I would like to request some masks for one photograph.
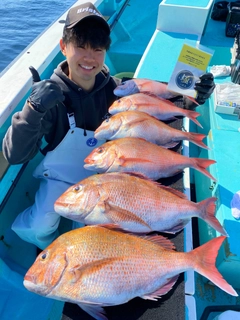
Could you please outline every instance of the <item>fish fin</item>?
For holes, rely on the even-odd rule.
[[[206,136],[206,135],[198,133],[188,132],[186,132],[186,137],[188,136],[187,140],[188,140],[197,145],[205,149],[211,150],[210,149],[207,145],[202,142],[202,141]]]
[[[140,230],[142,226],[143,226],[149,230],[147,231],[145,230],[144,232],[149,232],[153,231],[149,225],[142,219],[136,215],[132,212],[125,210],[124,209],[114,205],[107,202],[105,202],[105,215],[109,217],[116,224],[120,227],[124,229],[129,230],[129,225],[131,224],[132,225],[133,223],[134,227],[134,232],[136,232],[135,229],[139,228],[139,224],[140,226]],[[139,231],[142,232],[144,231]]]
[[[157,183],[157,184],[159,187],[160,188],[164,189],[169,192],[179,197],[180,198],[184,199],[188,199],[187,195],[182,192],[172,188],[168,186],[167,186]]]
[[[193,97],[187,96],[185,97],[197,105],[199,105],[199,104]]]
[[[118,225],[114,224],[100,224],[98,226],[113,230],[114,231],[124,233],[131,235],[136,236],[145,240],[151,241],[152,242],[168,250],[175,250],[175,246],[171,240],[161,235],[156,234],[146,235],[144,234],[142,235],[131,232],[127,230],[122,230]]]
[[[216,181],[216,177],[215,179],[213,176],[205,169],[211,165],[216,163],[216,161],[215,160],[199,158],[192,158],[193,162],[193,168],[201,172],[208,177],[214,181]]]
[[[139,172],[136,172],[131,171],[127,172],[121,172],[121,174],[124,174],[132,176],[143,179],[151,181],[154,183],[154,180],[153,180],[149,178],[145,175]]]
[[[162,231],[162,232],[167,233],[174,234],[182,230],[186,226],[189,221],[189,219],[187,220],[183,220],[176,225],[170,229]]]
[[[78,306],[95,319],[100,320],[108,320],[107,316],[106,318],[106,313],[104,309],[101,306],[93,304],[79,303],[78,302]]]
[[[141,298],[155,301],[163,295],[167,294],[172,288],[178,279],[179,275],[177,275],[169,279],[168,280],[165,284],[154,292],[150,294],[142,296]]]
[[[192,263],[195,271],[202,275],[208,279],[217,286],[229,294],[234,296],[238,296],[237,292],[234,289],[222,276],[218,270],[215,265],[218,252],[223,242],[227,238],[224,236],[220,236],[213,239],[191,251],[185,254],[192,256]]]
[[[147,235],[142,237],[143,238],[146,240],[153,242],[168,250],[173,250],[175,249],[175,245],[167,238],[163,236],[159,235]]]
[[[225,236],[229,236],[228,235],[226,231],[221,225],[220,223],[215,216],[216,204],[214,203],[218,200],[217,199],[216,197],[211,197],[209,198],[197,203],[197,207],[198,205],[200,212],[200,216],[198,217],[202,219],[206,222],[216,230],[220,233]]]
[[[201,113],[191,110],[186,110],[186,116],[190,119],[196,124],[200,127],[203,128],[199,121],[196,119],[200,114]]]
[[[84,276],[85,277],[87,277],[94,273],[98,272],[100,270],[107,265],[111,264],[114,262],[119,261],[119,259],[117,258],[106,258],[104,259],[103,259],[95,261],[81,265],[77,265],[71,268],[68,272],[72,274],[72,283],[78,282],[80,278]]]
[[[133,235],[141,238],[145,238],[145,232],[142,236],[140,233],[137,234],[125,229],[122,229],[118,224],[110,223],[104,223],[102,224],[98,224],[98,227],[101,227],[109,229],[113,231],[124,233],[129,235]]]
[[[181,142],[178,141],[172,141],[163,145],[159,145],[162,147],[168,149],[174,148],[176,146]]]
[[[120,156],[122,157],[119,157],[120,163],[121,161],[120,165],[123,167],[129,167],[133,166],[137,163],[152,163],[152,161],[146,159],[145,161],[145,159],[131,158],[125,158],[124,156]]]

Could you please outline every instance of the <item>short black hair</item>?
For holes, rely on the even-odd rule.
[[[111,42],[111,38],[102,27],[101,23],[95,19],[90,18],[80,22],[72,28],[68,28],[64,27],[62,39],[65,44],[67,44],[71,42],[78,46],[82,46],[84,47],[87,45],[94,49],[99,48],[105,49],[106,51],[109,49]]]

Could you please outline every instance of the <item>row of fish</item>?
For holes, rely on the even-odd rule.
[[[172,128],[163,121],[179,116],[186,116],[199,125],[197,112],[180,109],[167,100],[175,95],[168,91],[165,84],[147,79],[132,79],[115,88],[114,94],[123,98],[115,101],[108,111],[113,115],[104,121],[95,132],[95,138],[110,140],[92,151],[85,160],[85,168],[99,173],[91,176],[70,187],[55,203],[55,211],[69,219],[83,223],[89,226],[70,231],[62,235],[40,254],[25,276],[24,284],[26,288],[38,294],[57,299],[76,303],[84,310],[96,319],[107,320],[103,307],[122,304],[136,297],[153,300],[157,299],[171,290],[178,278],[179,273],[192,269],[203,275],[229,294],[237,296],[236,292],[222,277],[215,266],[216,254],[228,234],[215,217],[216,198],[212,197],[197,203],[190,201],[183,193],[154,181],[175,175],[187,167],[200,171],[211,179],[216,179],[205,169],[216,162],[213,160],[187,157],[168,149],[174,147],[182,140],[188,140],[203,148],[208,148],[202,141],[205,135],[186,132]],[[172,242],[166,238],[159,235],[146,235],[153,231],[171,233],[176,233],[183,229],[192,217],[199,217],[223,235],[187,253],[176,252]]]

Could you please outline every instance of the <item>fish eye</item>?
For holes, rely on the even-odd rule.
[[[104,150],[104,148],[103,147],[99,147],[97,151],[98,153],[102,153]]]
[[[77,192],[81,190],[82,188],[82,186],[81,185],[77,185],[72,189]]]
[[[47,254],[48,253],[44,252],[41,254],[41,260],[45,260],[47,256]]]
[[[117,102],[120,103],[121,103],[121,99],[118,99]]]

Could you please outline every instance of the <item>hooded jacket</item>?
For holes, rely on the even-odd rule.
[[[108,68],[105,66],[97,76],[93,90],[90,93],[85,91],[67,77],[65,72],[68,67],[67,61],[64,61],[55,69],[51,79],[57,82],[61,88],[65,98],[64,102],[57,105],[45,113],[41,113],[31,108],[26,101],[23,110],[14,114],[12,118],[12,123],[7,132],[4,138],[2,147],[4,156],[10,164],[17,164],[26,162],[33,158],[39,150],[42,144],[42,138],[44,137],[47,144],[43,151],[44,154],[53,149],[60,143],[68,131],[69,127],[67,112],[74,112],[76,126],[83,129],[83,135],[86,130],[95,131],[102,122],[104,117],[107,113],[110,106],[117,97],[113,93],[114,88],[121,82],[121,80],[110,76]]]

